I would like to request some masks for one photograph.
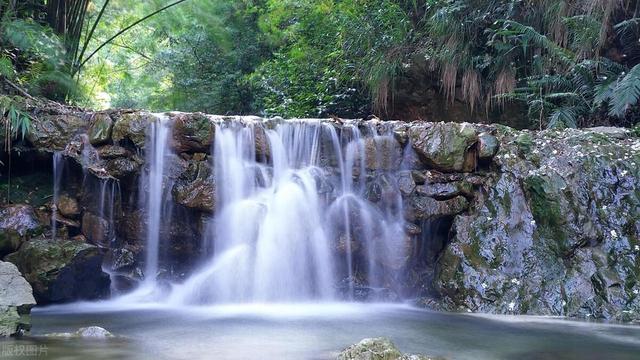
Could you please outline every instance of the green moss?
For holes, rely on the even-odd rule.
[[[504,250],[505,250],[503,246],[498,246],[493,253],[494,257],[493,258],[489,263],[489,266],[493,269],[498,269],[501,265],[503,262],[503,254]]]
[[[475,268],[483,267],[485,268],[489,266],[485,258],[480,254],[481,250],[480,241],[477,239],[472,239],[471,243],[462,245],[462,249],[465,256],[470,265]]]
[[[458,270],[461,263],[461,259],[457,256],[448,248],[443,254],[438,263],[438,277],[441,282],[446,283],[452,282],[457,282],[462,272]]]
[[[512,204],[512,200],[509,192],[506,192],[504,195],[503,200],[503,204],[507,214],[511,212]]]
[[[519,151],[523,154],[526,154],[530,152],[533,145],[533,141],[532,137],[529,133],[525,133],[523,132],[516,138],[515,142],[518,147]]]
[[[565,218],[558,199],[561,195],[556,190],[554,185],[544,177],[540,176],[533,176],[525,179],[524,184],[532,214],[537,224],[536,231],[543,237],[555,240],[553,250],[557,255],[564,255],[567,250],[567,236],[564,229]]]

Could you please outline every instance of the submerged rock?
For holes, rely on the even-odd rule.
[[[25,243],[18,252],[8,255],[5,259],[15,264],[33,288],[35,297],[39,304],[66,302],[84,299],[88,300],[103,298],[109,294],[109,276],[102,271],[102,255],[97,247],[83,242],[67,240],[56,240],[34,239]]]
[[[344,350],[337,356],[336,360],[426,360],[431,359],[435,360],[439,358],[430,357],[423,355],[402,354],[389,339],[380,337],[381,338],[369,338],[361,340],[359,343],[352,345]]]
[[[75,332],[71,333],[53,333],[44,335],[48,337],[69,338],[73,338],[96,339],[105,339],[114,337],[114,335],[107,330],[101,327],[95,326],[86,327],[80,328]]]
[[[0,261],[0,337],[6,336],[19,335],[30,329],[30,310],[36,303],[32,293],[32,289],[28,282],[24,279],[14,264],[7,262]]]
[[[31,206],[18,204],[0,207],[0,257],[17,250],[23,242],[36,235],[42,232],[42,228],[38,221],[34,210]]]

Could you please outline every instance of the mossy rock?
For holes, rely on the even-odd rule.
[[[173,146],[177,152],[210,152],[214,140],[215,128],[213,122],[206,115],[199,113],[176,113],[170,115],[173,122]]]
[[[37,219],[33,207],[26,205],[12,205],[0,207],[0,257],[17,250],[21,245],[24,242],[35,236],[39,235],[43,230]]]
[[[86,120],[79,115],[69,114],[63,115],[45,115],[34,118],[30,132],[27,135],[27,140],[35,147],[40,150],[51,151],[49,152],[63,150],[71,141],[73,137],[84,132],[88,124]]]
[[[475,129],[471,124],[465,123],[427,123],[413,126],[409,130],[409,136],[414,150],[425,164],[438,170],[446,172],[468,172],[474,169],[475,163],[469,161],[469,153],[472,147],[477,141],[477,134]]]
[[[15,264],[33,288],[36,301],[40,304],[66,302],[84,299],[86,300],[99,299],[108,296],[110,283],[109,276],[102,271],[102,255],[99,248],[81,241],[63,240],[34,239],[25,243],[18,251],[7,256],[6,260]]]
[[[109,115],[104,113],[98,113],[93,116],[93,119],[88,134],[90,143],[95,146],[104,144],[109,142],[111,138],[113,127],[113,122]]]
[[[136,112],[133,113],[127,113],[121,114],[119,118],[116,119],[112,132],[112,138],[115,143],[121,143],[129,141],[138,148],[143,148],[145,144],[147,128],[151,122],[159,120],[150,113]]]

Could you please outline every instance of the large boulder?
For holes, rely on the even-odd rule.
[[[105,168],[109,175],[115,178],[119,179],[123,179],[133,175],[138,174],[144,162],[142,159],[135,155],[130,157],[120,157],[112,159],[106,160]]]
[[[58,211],[65,217],[73,219],[77,218],[80,214],[80,207],[77,199],[67,194],[62,194],[57,200],[56,206]]]
[[[206,161],[190,161],[186,170],[179,177],[173,186],[172,193],[175,202],[189,208],[196,209],[201,211],[210,212],[214,211],[215,201],[215,182],[213,177],[211,168]]]
[[[4,337],[14,335],[20,335],[21,333],[30,329],[30,310],[36,304],[30,284],[24,279],[14,264],[7,262],[0,261],[0,337]]]
[[[409,136],[413,149],[425,164],[438,170],[448,172],[468,172],[474,170],[475,164],[475,153],[471,150],[478,140],[476,130],[473,125],[466,123],[419,123],[409,127]]]
[[[70,240],[58,240],[34,239],[25,243],[18,252],[9,255],[5,259],[15,264],[33,288],[35,298],[39,304],[67,302],[84,299],[88,300],[104,298],[108,296],[110,283],[109,276],[101,270],[103,256],[97,247],[83,242]]]
[[[0,257],[17,250],[23,242],[36,235],[42,232],[42,228],[38,221],[33,208],[28,205],[11,205],[0,208]]]
[[[177,152],[210,152],[214,140],[215,128],[213,122],[206,115],[199,113],[171,113],[171,119],[173,122],[173,146]]]
[[[133,112],[131,113],[123,113],[116,120],[112,130],[112,138],[115,143],[121,143],[128,141],[139,148],[143,148],[145,144],[147,129],[150,123],[158,120],[153,114],[141,112]]]
[[[38,149],[49,151],[59,151],[65,148],[77,134],[82,133],[86,129],[87,123],[80,115],[70,114],[64,114],[60,115],[44,115],[35,117],[31,129],[27,135],[27,139]]]
[[[380,337],[381,338],[371,338],[363,339],[358,343],[350,346],[344,350],[337,356],[336,360],[418,360],[439,359],[422,355],[403,354],[398,349],[389,339]]]

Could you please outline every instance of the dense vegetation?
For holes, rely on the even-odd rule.
[[[640,91],[640,16],[637,1],[631,0],[295,0],[160,0],[135,2],[120,0],[0,0],[0,74],[5,92],[19,92],[91,107],[131,107],[158,110],[173,109],[216,113],[353,117],[374,114],[382,118],[491,121],[527,127],[614,125],[631,126],[638,122]]]

